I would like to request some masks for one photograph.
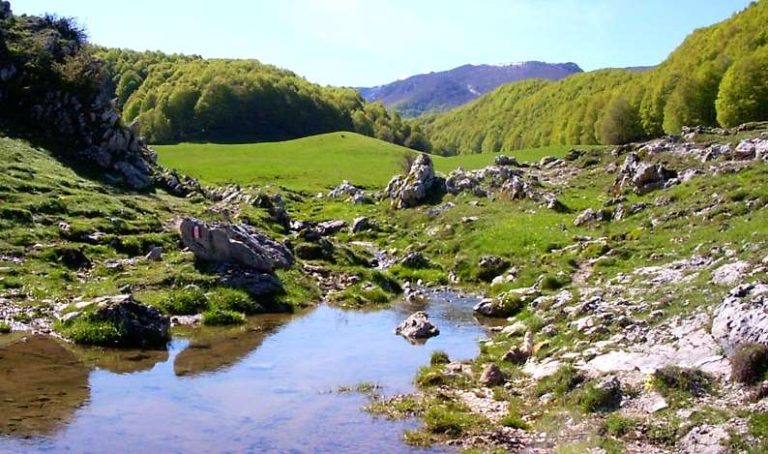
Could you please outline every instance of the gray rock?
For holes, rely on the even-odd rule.
[[[282,244],[244,224],[216,223],[208,223],[190,218],[183,220],[180,226],[180,231],[183,243],[201,260],[209,262],[238,264],[252,270],[269,273],[276,269],[289,267],[293,262],[293,258],[289,250]]]
[[[429,321],[427,312],[420,311],[412,314],[408,318],[395,328],[395,334],[408,338],[417,339],[424,339],[439,335],[440,331],[436,326]]]
[[[724,265],[723,265],[714,271],[712,277],[712,283],[718,285],[725,285],[732,286],[737,284],[743,280],[746,276],[746,274],[750,267],[750,263],[743,261],[738,261]]]
[[[430,263],[428,259],[420,252],[409,252],[400,262],[404,267],[413,269],[417,269],[429,267]]]
[[[146,260],[151,261],[160,261],[162,260],[163,248],[161,247],[153,247],[145,257]]]
[[[156,308],[142,304],[134,299],[132,295],[118,295],[101,297],[91,302],[78,304],[78,308],[81,310],[75,318],[89,312],[91,319],[111,322],[121,327],[120,332],[120,337],[113,346],[120,347],[137,347],[150,348],[163,347],[170,339],[169,331],[170,323],[168,317],[162,315]]]
[[[358,217],[353,220],[350,230],[351,233],[355,234],[366,230],[370,230],[372,226],[370,219],[366,217]]]
[[[346,222],[342,220],[332,220],[319,223],[316,228],[320,236],[325,236],[332,235],[342,230],[346,226]]]
[[[481,374],[479,381],[482,385],[487,386],[499,386],[503,384],[506,380],[504,375],[499,366],[494,363],[489,363],[491,364],[486,365]]]
[[[438,180],[435,175],[433,164],[429,156],[425,154],[420,154],[413,163],[408,173],[405,177],[399,176],[394,177],[389,183],[385,191],[385,195],[392,200],[398,208],[407,208],[416,206],[421,204],[429,197],[433,190],[440,190]]]
[[[604,216],[602,211],[597,211],[590,208],[585,210],[578,215],[574,221],[574,226],[581,226],[592,223],[604,221]]]
[[[494,162],[498,166],[509,166],[520,167],[520,163],[513,157],[508,156],[504,155],[500,155],[495,158]]]
[[[753,342],[768,345],[768,285],[762,285],[745,284],[732,289],[730,293],[714,311],[711,330],[712,336],[723,349],[726,355],[730,355],[740,345]]]
[[[724,454],[730,451],[726,446],[727,442],[730,438],[727,428],[723,425],[715,426],[705,424],[694,428],[687,433],[679,442],[679,452],[687,454]]]

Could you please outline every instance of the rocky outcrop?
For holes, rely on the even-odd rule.
[[[655,190],[667,188],[679,183],[676,172],[665,167],[660,164],[650,164],[646,162],[642,162],[636,153],[630,151],[622,166],[616,184],[621,189],[631,188],[637,194],[644,194]]]
[[[424,339],[439,335],[440,331],[436,326],[429,321],[427,312],[419,311],[409,316],[408,318],[395,328],[395,334],[408,338],[415,339]]]
[[[170,320],[155,308],[141,303],[135,300],[132,295],[119,295],[115,296],[105,296],[89,302],[77,303],[75,312],[69,312],[62,317],[63,323],[69,323],[81,317],[87,316],[90,321],[108,322],[119,328],[119,337],[112,346],[125,347],[139,347],[146,348],[163,347],[170,339]]]
[[[371,202],[363,190],[353,185],[348,180],[343,180],[341,184],[328,192],[328,197],[334,199],[345,199],[355,204],[362,204]]]
[[[721,425],[715,426],[705,424],[694,428],[687,433],[679,442],[679,452],[686,454],[724,454],[731,451],[725,446],[730,438],[727,426]]]
[[[757,343],[768,345],[768,285],[762,284],[745,284],[732,289],[729,294],[714,311],[711,330],[711,334],[727,355],[731,355],[739,345],[750,343]]]
[[[482,385],[490,387],[503,385],[506,379],[504,375],[499,366],[493,363],[489,363],[491,364],[486,365],[481,374],[479,381]]]
[[[186,197],[193,194],[198,193],[202,194],[204,192],[199,182],[195,178],[180,174],[176,171],[163,169],[156,173],[154,179],[156,187],[160,188],[173,195],[179,197]]]
[[[182,241],[195,255],[198,259],[208,262],[237,264],[252,270],[271,274],[275,269],[289,267],[293,262],[292,254],[284,245],[261,233],[246,224],[216,223],[208,223],[194,219],[188,218],[183,220],[180,226],[180,230]]]
[[[425,154],[420,154],[413,163],[408,173],[405,177],[399,175],[394,177],[388,184],[385,190],[385,197],[391,199],[397,208],[407,208],[416,206],[423,203],[436,191],[442,191],[442,186],[441,181],[435,174],[433,164],[430,157]]]

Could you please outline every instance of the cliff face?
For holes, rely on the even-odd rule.
[[[101,63],[86,53],[84,34],[70,20],[49,16],[14,16],[11,11],[10,2],[0,2],[0,122],[0,128],[10,135],[25,135],[54,143],[61,157],[93,165],[110,181],[123,184],[133,189],[145,189],[151,186],[156,160],[155,155],[131,128],[123,124],[106,90],[106,80]]]

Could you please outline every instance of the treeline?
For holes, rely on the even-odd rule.
[[[617,144],[670,133],[678,134],[683,126],[705,125],[730,127],[749,121],[768,120],[768,0],[752,3],[746,10],[719,24],[697,30],[657,68],[641,73],[619,70],[605,70],[573,75],[559,82],[529,81],[506,85],[470,104],[451,112],[417,121],[426,131],[435,152],[445,154],[503,151],[557,144]]]
[[[94,47],[94,54],[103,59],[110,74],[115,94],[123,107],[123,117],[128,122],[136,122],[141,133],[152,143],[169,143],[183,141],[221,141],[225,142],[282,140],[341,130],[353,131],[423,151],[429,150],[429,143],[419,128],[403,121],[398,114],[389,112],[380,104],[369,104],[353,89],[326,87],[311,83],[289,71],[252,60],[206,60],[196,56],[167,55],[157,52],[138,52]]]

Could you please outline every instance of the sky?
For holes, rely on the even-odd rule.
[[[749,4],[750,0],[207,0],[133,0],[120,2],[100,0],[11,0],[14,13],[40,14],[46,12],[74,18],[86,29],[91,42],[105,46],[201,55],[208,58],[252,58],[294,71],[311,81],[327,85],[360,87],[383,84],[415,74],[449,69],[465,64],[499,64],[519,61],[538,60],[555,63],[574,62],[586,70],[610,67],[657,65],[693,30],[726,19]]]

